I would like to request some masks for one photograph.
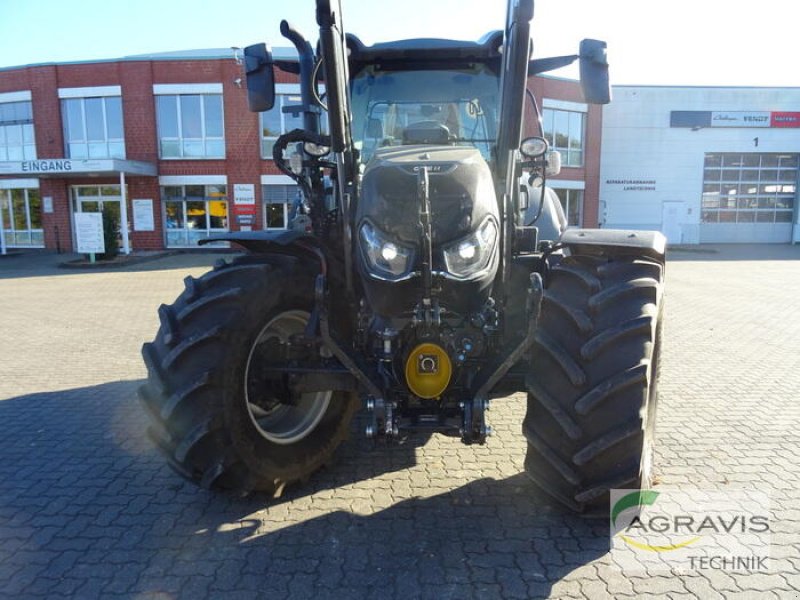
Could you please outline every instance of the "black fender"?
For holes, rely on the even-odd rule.
[[[203,245],[215,242],[231,242],[239,245],[249,252],[256,253],[267,253],[289,255],[302,255],[317,259],[321,264],[321,273],[327,273],[327,261],[317,238],[305,232],[292,230],[271,231],[230,232],[213,236],[199,240],[198,244]]]
[[[562,233],[559,242],[573,253],[588,255],[619,256],[645,256],[663,263],[665,259],[666,239],[662,233],[657,231],[602,229],[585,229],[569,228]]]

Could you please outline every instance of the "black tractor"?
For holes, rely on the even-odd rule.
[[[316,49],[284,20],[280,31],[297,48],[297,60],[274,60],[264,43],[246,48],[243,60],[251,111],[266,111],[274,105],[274,68],[298,75],[302,103],[282,109],[302,116],[304,126],[282,135],[274,146],[274,164],[295,181],[303,193],[286,231],[231,232],[205,241],[231,241],[249,252],[196,279],[189,277],[176,303],[159,307],[161,325],[154,341],[142,347],[149,377],[139,393],[152,417],[150,434],[176,472],[204,487],[280,494],[286,485],[303,480],[330,461],[360,408],[366,410],[365,436],[390,439],[418,430],[457,436],[466,444],[483,444],[491,432],[485,417],[491,399],[527,392],[527,414],[519,420],[528,445],[525,469],[538,486],[578,513],[605,509],[610,488],[647,488],[651,479],[662,310],[665,238],[656,232],[566,228],[560,204],[545,180],[558,169],[559,158],[543,137],[523,137],[525,114],[539,114],[527,78],[579,60],[584,100],[598,104],[610,102],[605,43],[584,39],[577,56],[531,59],[532,0],[509,0],[505,29],[490,33],[477,42],[419,39],[367,45],[343,30],[340,0],[316,0],[319,41]]]

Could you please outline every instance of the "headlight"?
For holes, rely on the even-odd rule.
[[[360,245],[369,267],[378,275],[390,279],[398,279],[409,271],[413,254],[413,249],[388,239],[386,235],[366,220],[360,228]]]
[[[445,262],[448,272],[456,278],[466,278],[486,269],[491,262],[498,235],[497,225],[493,219],[489,218],[484,221],[476,231],[465,238],[443,249]]]
[[[316,157],[321,157],[326,155],[330,153],[330,147],[312,142],[307,140],[304,144],[304,150],[309,154]]]

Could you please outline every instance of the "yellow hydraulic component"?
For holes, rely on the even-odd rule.
[[[426,399],[438,398],[446,389],[452,376],[452,365],[448,354],[441,346],[431,343],[422,343],[415,347],[408,356],[405,367],[406,382],[412,393],[421,398]]]

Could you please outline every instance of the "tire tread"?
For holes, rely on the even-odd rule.
[[[605,510],[609,489],[628,484],[640,485],[639,466],[645,437],[642,401],[649,397],[659,367],[651,361],[659,343],[663,288],[663,265],[646,257],[611,257],[593,256],[569,256],[553,269],[547,283],[539,325],[530,354],[531,359],[527,378],[528,410],[522,427],[529,447],[524,467],[530,478],[554,498],[572,510],[591,513]]]
[[[140,400],[150,418],[148,435],[174,471],[189,481],[206,488],[235,489],[246,492],[258,490],[273,496],[280,494],[286,485],[308,477],[310,467],[315,470],[331,460],[331,456],[348,431],[349,422],[358,407],[358,401],[349,396],[335,400],[343,403],[332,418],[336,419],[331,427],[331,437],[319,446],[322,455],[312,460],[301,452],[287,464],[280,463],[280,476],[253,472],[252,462],[246,455],[249,442],[236,443],[240,433],[228,423],[225,400],[228,373],[220,366],[231,353],[232,344],[252,334],[253,319],[283,303],[309,302],[313,291],[313,275],[301,260],[290,256],[246,255],[229,262],[223,260],[200,278],[188,277],[184,278],[184,290],[174,303],[159,308],[161,326],[154,340],[142,345],[142,354],[148,373],[148,381],[139,388]]]

